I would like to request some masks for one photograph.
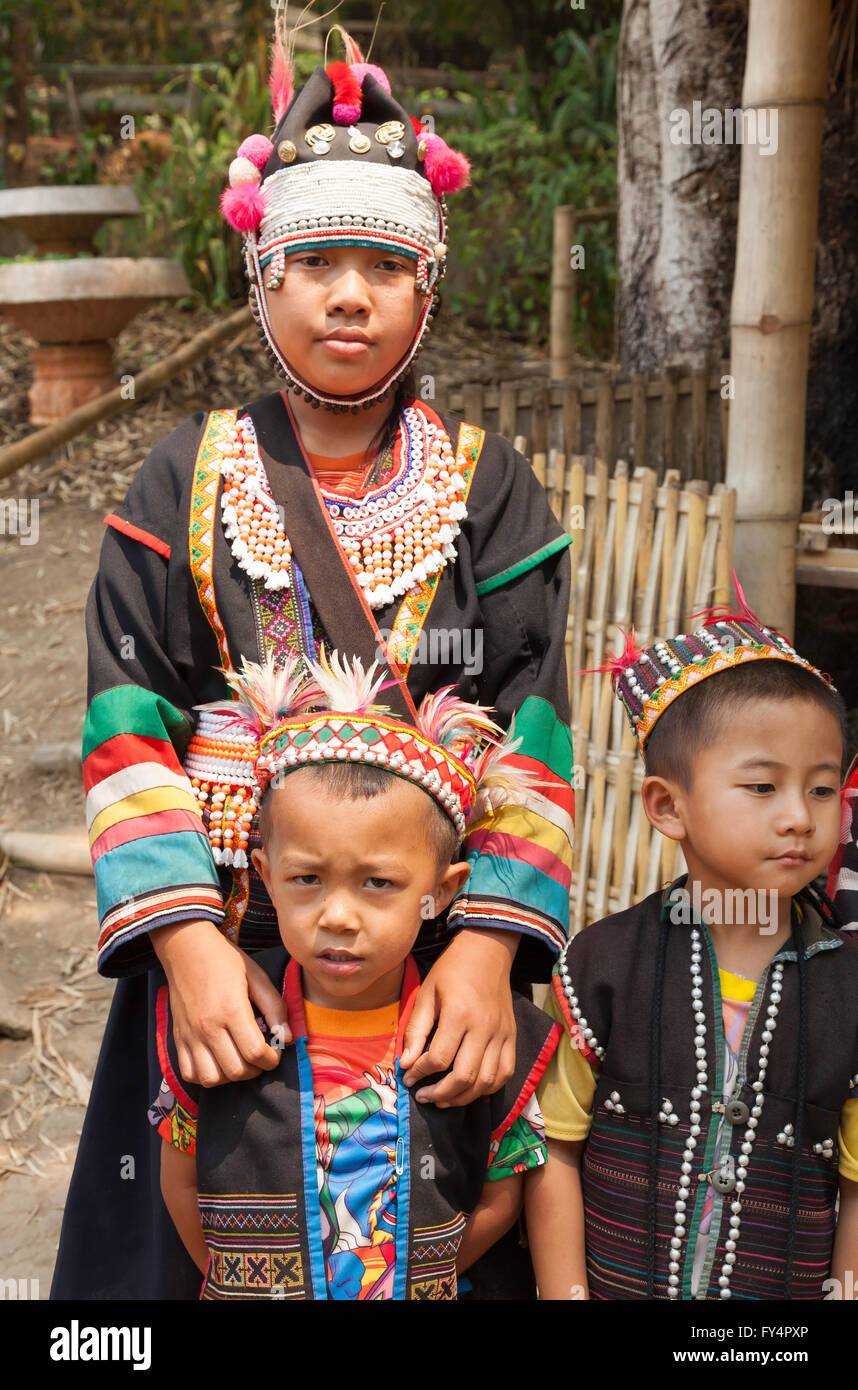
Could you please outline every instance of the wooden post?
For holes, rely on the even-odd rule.
[[[802,498],[809,333],[813,299],[821,142],[827,92],[830,0],[751,0],[743,104],[747,123],[742,158],[736,267],[731,314],[731,367],[736,395],[730,404],[726,484],[737,491],[735,565],[750,602],[764,621],[791,636],[795,602],[795,551]],[[773,138],[765,154],[759,136],[762,113],[769,138],[777,130],[776,152]],[[749,116],[756,120],[757,144],[747,142]]]
[[[573,205],[562,205],[554,208],[554,229],[550,324],[550,368],[552,380],[562,380],[570,373],[572,361],[572,311],[575,295],[577,271],[572,267],[572,251],[576,230],[576,211]]]

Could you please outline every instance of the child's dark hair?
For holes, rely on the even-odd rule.
[[[328,763],[323,762],[300,769],[312,774],[336,795],[346,799],[371,799],[388,791],[397,774],[389,770],[356,762]],[[451,862],[459,843],[459,836],[454,823],[429,793],[425,793],[427,801],[426,816],[426,832],[427,844],[437,855],[439,866],[446,868]],[[271,803],[277,787],[273,786],[262,799],[258,824],[260,838],[263,845],[267,845],[271,832]],[[288,791],[289,777],[296,775],[297,769],[282,780],[281,789]]]
[[[645,775],[661,776],[686,788],[690,787],[693,761],[697,753],[717,740],[726,721],[732,717],[738,707],[759,700],[786,701],[800,699],[812,702],[832,715],[840,729],[844,750],[846,746],[845,707],[841,696],[809,669],[784,660],[762,659],[739,665],[705,679],[685,692],[660,716],[645,746]]]

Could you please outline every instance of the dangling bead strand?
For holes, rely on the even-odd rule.
[[[771,1045],[773,1039],[782,993],[783,962],[777,962],[772,969],[772,983],[765,1026],[761,1036],[758,1077],[752,1085],[755,1096],[755,1101],[750,1113],[740,1149],[741,1156],[736,1169],[735,1198],[731,1204],[730,1233],[725,1245],[726,1252],[718,1281],[722,1300],[731,1297],[730,1280],[736,1260],[736,1252],[741,1220],[741,1195],[744,1190],[750,1156],[763,1107],[763,1092]]]
[[[691,1092],[690,1107],[690,1126],[681,1164],[679,1186],[675,1207],[675,1221],[668,1267],[668,1297],[676,1300],[680,1295],[680,1256],[686,1233],[686,1215],[690,1189],[694,1154],[700,1133],[701,1098],[707,1087],[708,1067],[706,1040],[706,1020],[703,1005],[703,980],[701,966],[701,937],[697,926],[691,929],[691,952],[692,1008],[695,1026],[696,1083]]]

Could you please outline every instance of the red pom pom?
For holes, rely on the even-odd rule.
[[[260,134],[252,134],[243,141],[237,152],[237,156],[246,158],[257,168],[261,170],[269,160],[274,148],[271,140]]]
[[[339,125],[351,125],[360,118],[362,107],[362,95],[360,82],[352,67],[345,62],[337,61],[327,66],[326,71],[334,86],[333,120]]]
[[[470,174],[470,162],[461,154],[451,149],[441,137],[434,133],[424,136],[427,146],[425,162],[425,173],[437,198],[443,194],[457,192],[468,185]]]
[[[220,203],[221,212],[228,223],[237,231],[243,233],[255,230],[259,225],[266,211],[265,197],[257,184],[247,183],[225,189],[221,196]]]
[[[412,116],[408,116],[412,125],[415,135],[419,140],[426,133],[422,124],[418,119]]]

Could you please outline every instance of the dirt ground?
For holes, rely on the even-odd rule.
[[[35,872],[6,864],[0,888],[0,1019],[10,1013],[33,1032],[22,1038],[0,1037],[0,1279],[26,1279],[28,1296],[47,1298],[64,1202],[112,986],[95,973],[94,950],[97,924],[93,878]],[[11,535],[0,540],[0,577],[3,597],[0,618],[0,829],[84,830],[82,778],[78,767],[60,773],[35,771],[31,759],[36,744],[68,742],[79,748],[85,704],[86,673],[83,613],[87,590],[96,568],[102,528],[102,512],[41,498],[38,543],[27,546]]]

